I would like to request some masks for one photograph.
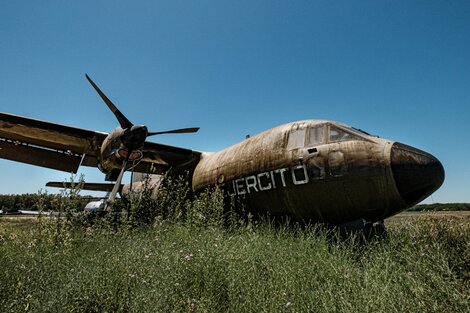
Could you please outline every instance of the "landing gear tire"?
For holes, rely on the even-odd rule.
[[[387,233],[384,223],[384,221],[378,221],[376,222],[372,223],[367,223],[364,228],[364,234],[367,238],[380,237],[386,237]]]

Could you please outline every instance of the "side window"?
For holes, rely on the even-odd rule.
[[[304,147],[305,139],[305,128],[301,129],[297,129],[293,130],[289,133],[287,148],[289,150],[295,149],[299,148]]]
[[[352,140],[358,140],[359,138],[350,133],[344,131],[340,129],[330,125],[329,142],[349,141]]]
[[[307,147],[311,146],[318,145],[325,143],[325,125],[322,125],[318,126],[312,127],[308,129],[307,141],[306,145]]]

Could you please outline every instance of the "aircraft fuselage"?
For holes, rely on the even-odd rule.
[[[213,153],[203,153],[195,169],[192,181],[193,189],[197,191],[210,186],[221,186],[226,194],[245,197],[248,208],[257,213],[268,213],[272,216],[283,216],[287,215],[296,220],[306,220],[338,224],[358,219],[370,221],[379,221],[411,206],[422,200],[438,188],[443,183],[444,173],[442,166],[437,159],[425,152],[385,139],[374,137],[337,122],[309,120],[282,125],[252,137],[219,152]]]
[[[121,184],[124,171],[131,170],[139,173],[178,175],[185,171],[190,173],[192,189],[197,192],[209,187],[220,186],[228,196],[243,197],[249,209],[255,213],[268,213],[272,216],[288,216],[297,220],[338,224],[348,223],[360,219],[370,222],[380,221],[421,201],[440,187],[444,179],[444,170],[441,163],[433,156],[423,151],[391,140],[378,138],[344,124],[332,121],[309,120],[290,123],[270,129],[216,153],[208,153],[146,141],[148,137],[158,135],[196,132],[199,128],[183,128],[166,131],[149,132],[145,125],[133,124],[111,101],[86,74],[87,79],[119,122],[119,126],[109,134],[4,113],[0,113],[0,158],[26,163],[68,172],[76,173],[80,166],[98,167],[106,176],[106,180],[116,182],[111,186],[99,183],[100,188],[110,192],[108,203],[113,202],[118,191],[124,194],[131,190],[138,191],[146,186],[142,182],[126,187]],[[151,185],[157,194],[161,180],[156,178]],[[96,183],[89,188],[97,191]],[[51,182],[55,186],[64,184]]]

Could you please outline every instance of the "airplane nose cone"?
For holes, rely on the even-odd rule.
[[[397,188],[403,200],[410,206],[415,204],[424,199],[431,194],[441,186],[444,180],[445,175],[443,167],[439,160],[430,154],[415,148],[399,143],[394,143],[391,152],[391,167]]]

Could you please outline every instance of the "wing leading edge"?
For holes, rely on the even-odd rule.
[[[80,165],[95,167],[99,167],[101,146],[108,134],[29,118],[6,113],[0,113],[0,158],[68,172],[76,173]],[[162,173],[171,168],[177,169],[187,167],[197,163],[200,157],[200,152],[146,141],[143,148],[143,159],[135,167],[135,171],[151,173]]]

